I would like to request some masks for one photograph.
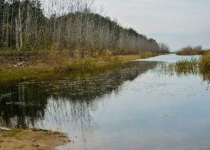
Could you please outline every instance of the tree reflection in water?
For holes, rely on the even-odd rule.
[[[124,82],[129,80],[131,81],[141,74],[155,67],[157,63],[153,62],[131,62],[118,69],[90,77],[85,77],[78,79],[70,78],[61,80],[47,81],[34,80],[22,81],[19,80],[2,84],[0,86],[0,126],[13,127],[23,128],[34,127],[37,121],[45,120],[46,109],[48,109],[49,116],[58,113],[65,115],[57,115],[57,118],[52,118],[51,122],[56,122],[62,124],[62,120],[65,118],[71,118],[71,121],[75,123],[76,125],[80,125],[82,130],[91,129],[91,126],[95,126],[94,121],[91,117],[90,111],[97,111],[99,103],[103,103],[100,98],[113,92],[117,93]],[[47,107],[52,106],[52,109]],[[51,106],[50,103],[54,103]]]
[[[44,92],[40,93],[41,89],[40,89],[39,85],[32,82],[25,82],[17,81],[13,83],[7,83],[1,84],[0,91],[1,95],[2,95],[0,99],[0,122],[2,126],[13,127],[23,128],[27,128],[29,123],[33,125],[36,121],[38,119],[42,119],[44,116],[44,110],[46,107],[46,99],[49,95],[50,94]]]

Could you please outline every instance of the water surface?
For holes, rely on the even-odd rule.
[[[210,149],[210,108],[210,93],[208,81],[204,81],[202,76],[198,73],[194,74],[179,74],[165,70],[161,71],[161,67],[162,63],[168,63],[183,59],[191,59],[191,57],[182,57],[174,55],[165,55],[147,59],[146,61],[136,60],[118,69],[97,75],[79,78],[73,78],[65,77],[59,80],[31,80],[23,81],[17,80],[0,86],[0,126],[13,127],[33,127],[45,129],[55,130],[68,133],[72,142],[64,146],[57,147],[62,150],[79,150],[83,149],[88,150],[98,149],[103,150],[114,150],[131,149],[135,150],[144,149],[159,149],[163,150],[174,149]]]

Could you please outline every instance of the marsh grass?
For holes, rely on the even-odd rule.
[[[135,59],[156,56],[157,54],[146,52],[148,53],[142,53],[138,55],[114,55],[109,51],[100,54],[95,57],[88,56],[84,58],[78,57],[79,58],[71,57],[68,51],[62,51],[53,50],[45,53],[39,52],[30,52],[35,58],[31,60],[26,60],[23,65],[18,65],[14,62],[4,63],[0,65],[0,81],[5,81],[17,79],[37,78],[50,77],[59,77],[64,74],[84,74],[84,72],[99,72],[104,71],[118,67],[123,63],[125,63]],[[12,53],[6,52],[3,54],[8,56],[4,57],[9,60]]]
[[[200,60],[199,65],[201,72],[210,73],[210,52],[205,53],[203,56],[202,56]]]
[[[179,76],[185,75],[189,75],[194,74],[192,75],[197,75],[199,74],[202,78],[203,76],[203,80],[210,82],[210,52],[208,53],[207,53],[198,60],[194,58],[191,58],[191,60],[185,60],[177,61],[176,63],[164,64],[166,63],[160,64],[160,69],[158,69],[158,72],[162,74],[168,74],[173,75],[175,74]]]
[[[204,81],[205,80],[206,80],[210,81],[210,51],[209,51],[205,53],[201,58],[199,62],[200,73],[203,74]]]
[[[178,61],[174,63],[166,64],[164,63],[160,64],[160,70],[157,71],[164,74],[166,74],[175,75],[173,74],[181,75],[198,74],[198,69],[199,71],[198,64],[198,60],[194,58],[189,59],[191,60],[184,60]]]
[[[191,60],[184,60],[178,61],[175,63],[175,67],[176,71],[194,71],[198,69],[198,60],[194,58],[191,58]]]

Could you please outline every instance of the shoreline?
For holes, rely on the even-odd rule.
[[[8,56],[4,56],[5,62],[1,63],[0,66],[0,82],[4,82],[18,79],[39,78],[58,78],[64,74],[75,74],[83,72],[83,73],[88,72],[93,72],[109,70],[120,66],[120,65],[128,62],[132,60],[151,57],[156,56],[161,54],[154,53],[150,53],[146,52],[148,53],[143,53],[136,55],[126,55],[108,56],[104,56],[81,58],[70,58],[60,55],[58,55],[54,54],[53,56],[50,54],[43,57],[38,56],[34,55],[32,60],[28,60],[20,62],[14,64],[14,58],[10,60],[9,54]],[[1,54],[0,57],[2,57]]]
[[[31,150],[49,150],[56,149],[56,147],[67,144],[67,143],[71,142],[65,133],[61,133],[61,132],[47,130],[37,129],[19,129],[5,130],[1,130],[0,128],[0,150],[6,150],[4,149],[10,150],[8,149],[14,150],[12,149]]]
[[[0,63],[0,82],[4,82],[16,80],[39,79],[45,79],[47,78],[56,79],[64,77],[66,74],[78,77],[81,73],[85,73],[85,75],[92,75],[91,72],[98,73],[111,70],[123,64],[135,59],[152,57],[159,55],[154,53],[143,53],[145,54],[133,55],[122,55],[105,57],[101,56],[95,58],[91,57],[87,58],[69,58],[63,57],[59,55],[49,56],[45,56],[44,58],[37,56],[34,57],[38,57],[32,60],[25,61],[21,65],[17,65],[11,60],[9,56],[3,56],[7,59],[6,63]],[[37,129],[12,129],[12,130],[5,128],[0,128],[0,150],[10,149],[33,150],[42,150],[55,149],[55,147],[63,145],[70,142],[69,138],[65,133],[61,133],[56,131],[52,131]]]

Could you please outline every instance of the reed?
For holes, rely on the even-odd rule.
[[[201,71],[203,72],[210,73],[210,52],[208,52],[204,54],[201,58],[199,62],[199,66]]]
[[[201,58],[199,62],[200,73],[203,75],[203,79],[206,80],[210,81],[210,51],[209,51],[205,53]]]
[[[194,58],[189,59],[191,60],[184,60],[178,61],[175,63],[170,64],[168,67],[168,69],[173,71],[173,70],[178,73],[185,73],[183,74],[189,73],[193,73],[193,74],[197,72],[198,70],[198,60]]]

